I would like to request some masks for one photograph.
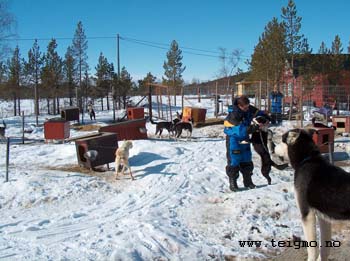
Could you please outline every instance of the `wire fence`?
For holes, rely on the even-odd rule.
[[[255,81],[253,82],[246,82],[238,83],[229,86],[227,83],[217,83],[213,82],[212,84],[192,86],[184,88],[184,95],[194,95],[198,97],[198,100],[208,97],[216,97],[221,100],[226,104],[232,104],[232,99],[236,96],[243,95],[247,95],[255,106],[262,110],[271,111],[271,107],[272,103],[271,98],[271,92],[278,89],[283,96],[282,105],[282,111],[287,112],[291,106],[295,112],[298,112],[302,106],[317,107],[329,107],[344,114],[350,114],[350,85],[302,85],[302,81],[296,81],[294,84],[290,83],[281,84],[277,89],[271,84],[265,81]],[[291,92],[293,88],[294,93]]]

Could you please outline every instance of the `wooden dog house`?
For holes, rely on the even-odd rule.
[[[79,165],[90,169],[94,168],[94,167],[110,163],[115,161],[115,152],[118,147],[118,141],[116,133],[107,133],[99,133],[80,138],[75,140],[76,150],[78,162]],[[92,158],[87,157],[87,151],[96,151],[97,155]]]
[[[66,107],[61,110],[61,116],[64,120],[69,121],[75,121],[75,120],[79,122],[79,114],[80,112],[78,107]]]
[[[62,140],[62,141],[70,136],[70,125],[69,121],[67,121],[61,118],[53,118],[51,119],[50,119],[44,123],[44,137],[46,142],[49,140]]]
[[[311,128],[317,131],[312,136],[314,142],[318,147],[321,153],[327,153],[334,152],[334,129],[332,128],[315,128]],[[331,148],[331,151],[329,151],[329,144]]]
[[[336,127],[336,132],[339,133],[350,133],[350,116],[332,116],[332,125]]]
[[[134,120],[130,120],[106,126],[101,127],[98,132],[108,132],[117,133],[118,135],[119,140],[130,140],[147,139],[146,119],[138,119]]]
[[[127,116],[129,120],[142,119],[144,118],[144,108],[142,107],[129,107],[127,110]]]
[[[206,113],[206,109],[202,108],[188,107],[184,107],[183,112],[182,120],[184,121],[188,121],[192,118],[194,123],[205,123]]]

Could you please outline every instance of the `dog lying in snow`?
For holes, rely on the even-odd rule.
[[[117,180],[119,171],[119,166],[122,165],[121,173],[124,174],[126,168],[130,169],[129,170],[129,173],[132,179],[133,180],[134,180],[129,163],[129,151],[133,146],[132,141],[128,140],[124,140],[122,145],[116,150],[115,155],[115,177]]]
[[[298,207],[300,211],[305,238],[308,244],[316,241],[316,216],[317,216],[320,228],[320,254],[318,260],[327,260],[329,253],[331,241],[331,225],[330,220],[350,220],[350,174],[342,169],[329,163],[321,154],[318,148],[313,141],[312,136],[315,130],[311,129],[307,130],[299,129],[294,129],[283,134],[282,139],[284,147],[276,146],[276,153],[280,153],[284,154],[286,149],[291,166],[295,169],[294,180],[294,189]],[[307,247],[308,256],[308,260],[317,260],[316,247]]]

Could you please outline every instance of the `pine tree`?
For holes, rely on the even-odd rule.
[[[61,58],[58,54],[56,50],[57,46],[56,40],[52,39],[48,44],[47,51],[45,55],[43,71],[42,76],[42,80],[44,87],[46,87],[47,94],[48,114],[50,114],[49,98],[53,99],[53,114],[59,114],[59,87],[62,81],[63,77],[63,63]]]
[[[322,41],[317,54],[318,54],[315,60],[314,59],[313,67],[315,70],[314,74],[315,73],[322,75],[322,77],[319,78],[321,84],[323,84],[323,74],[324,75],[328,74],[330,66],[330,51],[326,46],[326,44]]]
[[[142,80],[138,80],[138,92],[142,95],[143,93],[143,95],[147,92],[148,92],[149,85],[148,84],[157,82],[156,81],[157,77],[153,76],[151,72],[148,72],[146,76]]]
[[[330,72],[328,76],[329,83],[336,86],[339,84],[342,78],[342,70],[344,70],[344,64],[345,60],[343,54],[342,56],[343,50],[343,49],[341,41],[339,35],[336,35],[333,42],[332,41],[332,46],[330,52],[331,57],[330,62]]]
[[[282,24],[278,22],[277,18],[273,18],[265,27],[265,31],[259,39],[258,45],[256,47],[252,56],[251,64],[252,74],[255,79],[262,79],[266,78],[267,82],[272,81],[273,84],[278,90],[282,74],[284,71],[286,56],[285,37],[284,28]],[[266,93],[269,93],[268,89]]]
[[[167,53],[167,61],[164,61],[163,67],[165,71],[164,76],[165,74],[165,78],[163,78],[163,82],[169,86],[172,86],[174,93],[174,103],[176,107],[176,101],[177,87],[181,87],[183,84],[182,74],[186,68],[187,67],[183,67],[182,61],[183,57],[182,56],[182,52],[179,48],[178,43],[174,40],[173,40],[170,47],[169,51]]]
[[[297,11],[296,6],[293,0],[289,0],[287,7],[283,7],[281,16],[283,20],[283,24],[285,31],[285,36],[287,52],[289,56],[290,60],[290,67],[293,73],[293,76],[296,78],[295,72],[297,72],[294,61],[296,54],[300,53],[302,46],[304,36],[300,33],[302,17],[297,16]],[[291,101],[295,100],[294,99],[294,81],[293,79],[291,90]],[[290,105],[289,116],[289,120],[291,120],[292,114],[292,105]]]
[[[107,110],[109,110],[109,107],[108,96],[111,90],[112,78],[112,74],[113,65],[110,64],[107,59],[103,54],[102,52],[101,52],[99,57],[97,66],[95,67],[96,73],[95,75],[97,79],[96,80],[96,96],[100,98],[101,98],[102,109],[103,107],[103,97],[107,97]]]
[[[8,77],[7,72],[8,72],[7,68],[6,63],[2,62],[0,62],[0,97],[3,97],[5,99],[11,98],[7,89],[7,85]]]
[[[16,46],[12,57],[9,61],[8,59],[9,79],[8,81],[9,87],[12,91],[12,95],[14,103],[14,116],[20,115],[21,110],[20,109],[20,81],[22,74],[22,67],[19,48],[20,47]],[[17,106],[17,101],[18,103],[18,109]],[[18,115],[17,113],[18,110]]]
[[[77,74],[76,77],[78,85],[76,89],[76,96],[77,104],[83,113],[83,107],[81,98],[79,97],[78,86],[81,91],[82,78],[84,72],[89,70],[88,63],[87,64],[88,55],[87,57],[88,42],[86,38],[82,23],[80,20],[77,25],[77,28],[73,39],[72,50],[73,57],[76,62],[76,70],[75,70]]]
[[[74,77],[76,73],[75,68],[76,70],[76,61],[74,60],[72,48],[70,45],[67,49],[65,56],[63,71],[64,72],[64,76],[68,91],[69,101],[70,106],[73,106],[73,102],[72,100],[73,96],[73,92],[74,88],[76,85],[74,78]]]
[[[133,85],[132,80],[132,78],[129,73],[126,69],[125,67],[122,67],[119,81],[119,96],[121,96],[123,100],[123,106],[125,110],[127,101],[126,100],[127,96],[130,92]]]
[[[39,85],[40,77],[42,72],[42,68],[44,59],[43,55],[40,50],[40,48],[36,39],[32,48],[29,50],[28,55],[28,62],[24,62],[24,73],[29,84],[34,84],[34,109],[36,117],[36,125],[38,126],[39,104]]]

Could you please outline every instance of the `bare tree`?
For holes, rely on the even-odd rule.
[[[241,60],[242,54],[243,54],[243,50],[239,49],[234,49],[231,53],[227,53],[227,52],[226,48],[219,47],[219,53],[220,51],[219,59],[221,63],[221,68],[220,68],[218,77],[222,77],[227,78],[227,92],[229,91],[230,87],[230,79],[236,69],[237,74],[240,70],[238,66]],[[234,88],[231,88],[232,94],[232,100],[233,102],[234,91],[233,93]]]
[[[0,60],[3,61],[10,52],[10,48],[8,40],[16,36],[15,30],[16,26],[16,21],[14,15],[9,12],[8,9],[8,1],[4,0],[0,0]]]

